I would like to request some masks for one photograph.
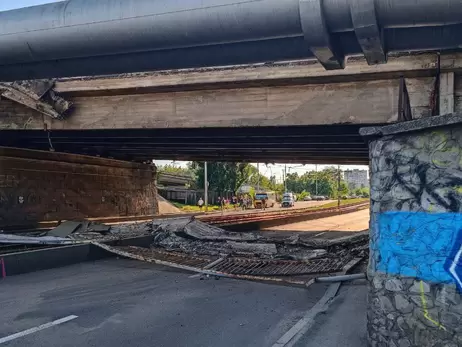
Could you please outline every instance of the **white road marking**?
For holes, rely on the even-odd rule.
[[[48,328],[58,325],[62,324],[75,319],[79,317],[78,316],[72,315],[66,317],[44,324],[30,329],[28,329],[23,331],[6,337],[0,338],[0,344],[4,344],[5,343],[24,336],[29,335]]]

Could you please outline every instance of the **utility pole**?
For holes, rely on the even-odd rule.
[[[315,168],[315,176],[316,196],[318,196],[318,166],[316,163]]]
[[[338,185],[337,189],[338,197],[338,208],[340,208],[340,192],[341,176],[340,165],[338,165]]]
[[[259,163],[257,163],[257,188],[256,192],[258,193],[260,190],[260,178]]]
[[[207,162],[205,162],[204,165],[204,190],[205,208],[205,212],[208,212],[208,177]]]
[[[287,164],[285,164],[284,173],[284,192],[287,192]]]

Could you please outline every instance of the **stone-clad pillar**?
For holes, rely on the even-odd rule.
[[[411,347],[462,347],[462,341],[462,121],[462,117],[453,115],[428,118],[379,128],[366,128],[361,130],[361,134],[369,137],[371,181],[370,259],[368,273],[370,284],[368,303],[368,329],[370,346]]]

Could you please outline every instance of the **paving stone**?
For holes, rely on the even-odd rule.
[[[385,288],[390,291],[395,292],[403,291],[403,285],[400,279],[390,279],[385,282]]]
[[[395,306],[397,310],[403,313],[409,313],[413,311],[414,307],[414,306],[405,296],[401,294],[396,294],[394,300],[395,298]]]
[[[387,313],[395,311],[395,309],[390,299],[386,296],[379,296],[379,300],[381,309]]]
[[[460,316],[462,316],[462,304],[457,304],[459,305],[455,305],[449,306],[449,311],[453,312],[459,315]]]
[[[454,286],[446,286],[446,285],[441,288],[438,289],[436,295],[436,299],[437,303],[440,303],[445,306],[453,305],[457,305],[461,303],[461,297],[457,290]]]
[[[411,346],[411,342],[407,339],[400,339],[398,342],[398,347],[409,347]]]
[[[409,325],[406,323],[405,319],[401,316],[397,318],[396,325],[399,330],[400,331],[404,334],[408,333],[410,329]]]
[[[383,287],[383,278],[380,277],[382,276],[377,275],[375,276],[374,277],[372,283],[374,288],[378,290],[382,289]]]
[[[454,313],[448,312],[441,314],[441,324],[447,329],[455,330],[456,329],[460,326],[461,318],[461,316]]]
[[[421,281],[414,281],[413,285],[409,288],[409,291],[412,293],[421,293]],[[423,291],[425,293],[430,293],[430,285],[427,283],[422,281]]]
[[[417,306],[419,307],[423,307],[424,305],[424,303],[421,296],[413,295],[414,296],[410,296],[410,300]],[[434,305],[434,300],[430,297],[426,295],[425,296],[425,303],[427,308],[432,308],[436,305]]]

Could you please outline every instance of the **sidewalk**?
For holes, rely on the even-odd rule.
[[[367,287],[365,281],[358,281],[355,283],[342,285],[338,294],[332,302],[326,312],[317,316],[315,320],[316,322],[311,329],[304,334],[293,346],[298,347],[367,347],[366,334],[366,307]]]

